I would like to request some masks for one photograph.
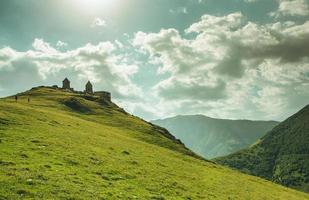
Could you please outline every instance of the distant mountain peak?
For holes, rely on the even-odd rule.
[[[202,115],[180,115],[170,118],[152,121],[154,123],[166,128],[174,135],[185,143],[190,149],[207,158],[212,158],[229,154],[250,146],[263,136],[279,122],[272,121],[261,121],[239,120],[218,119],[209,117]]]

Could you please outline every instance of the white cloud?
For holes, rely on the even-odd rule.
[[[279,4],[279,7],[277,11],[270,13],[270,15],[277,18],[283,16],[308,16],[309,14],[309,1],[307,0],[277,0]]]
[[[92,29],[93,28],[98,27],[105,27],[106,25],[106,21],[98,17],[96,18],[95,18],[91,24]]]
[[[180,7],[175,9],[171,9],[168,11],[172,14],[188,14],[188,11],[186,7]]]
[[[64,42],[59,40],[58,42],[57,40],[56,46],[60,48],[62,48],[68,46],[68,44]]]
[[[57,50],[55,48],[51,47],[51,45],[50,44],[43,41],[43,39],[35,39],[32,45],[32,46],[36,51],[48,54],[52,54],[57,53]]]
[[[0,54],[0,70],[5,67],[6,67],[6,70],[8,70],[12,68],[11,64],[10,64],[12,60],[16,59],[20,55],[16,51],[9,47],[5,47],[1,49]]]
[[[233,13],[228,15],[220,17],[208,15],[203,16],[199,22],[193,24],[186,30],[186,34],[193,33],[197,36],[192,39],[186,39],[175,29],[164,29],[157,33],[148,33],[140,32],[136,33],[133,45],[149,53],[149,62],[155,63],[159,66],[158,73],[164,73],[166,78],[159,82],[153,89],[160,101],[163,112],[183,112],[187,114],[200,112],[217,117],[276,119],[282,119],[285,112],[290,114],[306,104],[309,96],[309,92],[303,89],[309,81],[309,68],[308,64],[309,56],[309,22],[298,24],[291,22],[281,22],[262,25],[247,21],[241,13]]]
[[[244,17],[241,12],[237,12],[221,17],[219,17],[211,15],[203,15],[200,21],[191,25],[186,31],[187,33],[194,32],[201,33],[199,32],[204,32],[216,34],[220,34],[221,33],[217,31],[226,31],[231,29],[235,29],[239,27],[244,19]]]

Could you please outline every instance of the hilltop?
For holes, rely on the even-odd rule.
[[[309,111],[309,104],[301,110],[278,125],[262,138],[257,144],[252,147],[228,156],[216,159],[214,160],[217,162],[253,175],[259,176],[283,185],[304,191],[309,192]]]
[[[101,101],[96,96],[82,95],[53,88],[39,87],[20,94],[17,103],[12,96],[0,100],[0,199],[129,199],[263,199],[309,199],[307,194],[283,187],[259,178],[243,174],[202,159],[194,154],[165,130],[144,121],[127,113],[112,102]],[[30,103],[26,102],[30,95]]]
[[[261,121],[239,120],[232,120],[211,118],[203,115],[186,115],[184,116],[178,116],[170,118],[152,121],[153,123],[161,126],[167,129],[175,136],[185,143],[186,146],[195,152],[209,159],[230,154],[250,146],[263,136],[270,130],[280,122],[272,121]]]

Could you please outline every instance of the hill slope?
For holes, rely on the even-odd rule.
[[[202,115],[191,115],[187,116],[176,116],[176,117],[153,121],[153,123],[166,128],[175,136],[185,143],[186,146],[195,152],[207,158],[213,158],[230,154],[235,152],[241,149],[246,148],[253,144],[275,126],[279,123],[278,122],[270,121],[260,121],[238,120],[230,120],[210,118]]]
[[[16,104],[12,98],[0,99],[0,199],[128,199],[309,199],[307,194],[283,187],[262,179],[243,174],[198,158],[164,131],[126,113],[115,105],[100,101],[93,97],[87,97],[48,88],[38,88],[22,94]],[[27,98],[31,94],[31,102],[27,103]]]
[[[265,136],[261,140],[258,144],[250,148],[225,157],[216,159],[216,161],[224,165],[239,169],[245,172],[265,178],[289,187],[297,188],[297,189],[309,192],[309,105],[277,126]]]

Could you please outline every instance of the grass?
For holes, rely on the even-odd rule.
[[[75,94],[48,88],[39,88],[20,94],[17,104],[12,97],[0,99],[0,199],[65,199],[70,200],[77,199],[151,199],[155,200],[170,199],[303,199],[309,199],[307,194],[280,186],[259,178],[243,174],[198,158],[181,144],[162,135],[162,130],[124,112],[114,104],[104,103]],[[75,106],[68,106],[72,98]],[[27,97],[31,95],[31,103],[27,102]]]

